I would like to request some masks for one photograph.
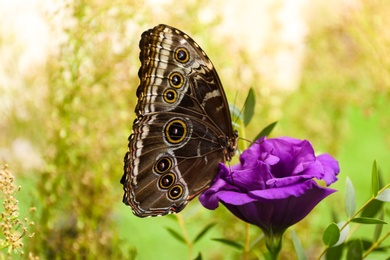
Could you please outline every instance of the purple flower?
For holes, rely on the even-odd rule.
[[[328,154],[315,156],[313,147],[308,141],[285,137],[271,139],[261,138],[240,155],[240,164],[229,167],[221,163],[219,172],[210,188],[201,194],[200,201],[207,209],[217,209],[219,201],[236,216],[244,221],[258,226],[267,234],[283,234],[288,227],[300,221],[323,199],[335,191],[331,189],[318,185],[315,179],[324,181],[327,186],[336,181],[339,170],[338,162]]]

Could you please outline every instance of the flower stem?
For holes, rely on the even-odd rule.
[[[269,254],[271,260],[277,260],[282,247],[282,237],[283,233],[279,234],[274,234],[271,229],[269,233],[266,233],[266,246],[268,250]]]
[[[245,223],[245,237],[244,250],[244,254],[243,259],[246,260],[248,259],[250,243],[248,242],[250,241],[249,236],[249,228],[250,224],[249,223]]]
[[[182,215],[183,214],[177,214],[175,215],[177,219],[181,230],[186,243],[187,244],[188,252],[189,259],[191,260],[192,258],[193,245],[190,239],[189,238],[185,225],[184,219]]]

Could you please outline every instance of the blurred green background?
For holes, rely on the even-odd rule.
[[[199,44],[212,60],[218,72],[230,102],[241,108],[249,88],[254,87],[257,102],[255,117],[246,130],[246,137],[250,139],[271,122],[279,121],[271,137],[286,136],[310,140],[318,153],[327,152],[339,160],[341,171],[338,182],[331,186],[340,191],[325,200],[303,221],[292,227],[300,237],[309,259],[318,256],[323,247],[321,240],[323,230],[332,220],[332,214],[344,219],[345,177],[350,177],[355,186],[359,205],[369,198],[371,166],[376,159],[386,184],[390,179],[390,137],[389,133],[390,119],[390,34],[388,29],[390,6],[381,0],[329,1],[197,1],[159,0],[139,1],[42,1],[34,3],[19,1],[0,1],[0,146],[0,163],[8,163],[22,189],[19,197],[21,212],[35,222],[35,238],[24,239],[25,251],[44,259],[188,259],[188,249],[169,234],[166,227],[182,232],[176,216],[137,219],[122,202],[123,189],[119,182],[123,171],[123,160],[133,120],[136,101],[135,91],[139,83],[137,74],[140,64],[138,43],[142,32],[160,23],[169,24],[186,32]],[[212,212],[204,209],[196,199],[181,213],[180,222],[192,239],[202,228],[211,223],[217,224],[192,250],[192,260],[201,252],[204,259],[240,259],[240,251],[209,239],[225,237],[243,243],[245,225],[222,208]],[[290,234],[286,232],[282,257],[294,258]],[[261,244],[250,253],[250,260],[261,256]],[[251,226],[251,240],[255,242],[261,231]],[[366,228],[360,234],[373,234],[372,228]],[[38,209],[34,214],[27,212],[32,205]]]

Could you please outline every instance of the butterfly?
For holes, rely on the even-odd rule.
[[[136,118],[133,123],[132,132],[128,139],[128,150],[124,158],[124,173],[121,180],[124,190],[123,202],[132,208],[134,215],[141,217],[158,216],[180,212],[190,201],[209,187],[213,179],[219,170],[218,163],[231,160],[236,151],[238,134],[233,128],[228,103],[223,88],[217,73],[212,63],[206,54],[195,41],[183,32],[171,26],[161,24],[144,32],[139,43],[141,66],[138,73],[140,84],[136,92],[138,100],[135,110]]]

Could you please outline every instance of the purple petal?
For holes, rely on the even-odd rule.
[[[288,227],[298,222],[304,218],[318,203],[331,194],[336,191],[331,189],[321,187],[315,184],[312,189],[306,191],[305,193],[298,197],[292,196],[287,199],[273,202],[276,203],[280,203],[277,208],[279,211],[272,221],[282,227]]]
[[[288,177],[282,178],[274,178],[267,181],[266,184],[270,187],[279,187],[288,186],[301,182],[301,181],[310,180],[314,177],[313,176],[309,174],[305,175],[301,175]]]
[[[258,190],[252,191],[251,190],[250,195],[255,197],[259,199],[284,199],[289,197],[292,196],[298,197],[302,195],[309,190],[313,188],[314,185],[316,185],[315,181],[311,180],[306,180],[306,181],[295,183],[294,185],[279,187],[271,188],[263,190]]]
[[[220,171],[215,178],[211,187],[202,194],[199,199],[204,206],[210,209],[217,209],[219,201],[226,206],[234,215],[243,220],[258,226],[266,232],[283,232],[287,228],[304,218],[320,201],[335,191],[318,185],[315,180],[324,180],[328,185],[336,181],[339,170],[338,162],[329,155],[325,154],[316,157],[312,145],[306,140],[301,140],[284,137],[269,139],[262,138],[256,142],[240,156],[240,164],[230,167],[220,164]]]
[[[324,175],[323,179],[328,186],[338,180],[338,178],[336,177],[340,171],[339,165],[337,161],[331,156],[328,154],[322,154],[317,157],[317,160],[321,162],[324,168]]]

